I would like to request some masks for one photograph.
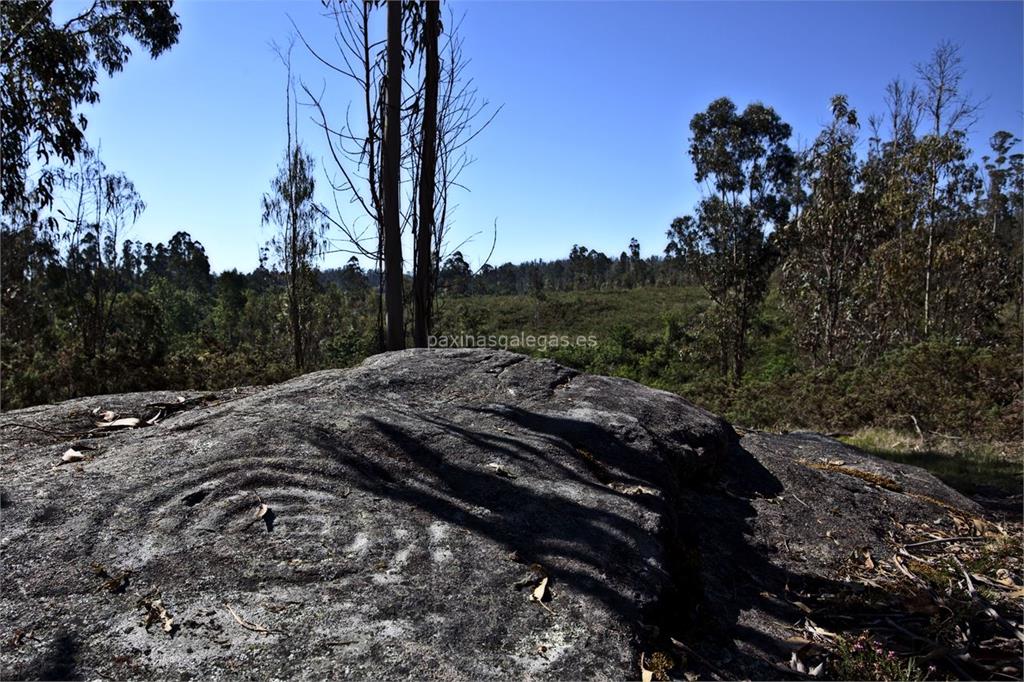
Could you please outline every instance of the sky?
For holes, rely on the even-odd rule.
[[[475,161],[462,177],[470,191],[460,193],[452,236],[473,266],[483,263],[498,232],[491,264],[566,257],[576,243],[616,256],[636,236],[644,256],[662,252],[670,220],[691,210],[700,195],[687,154],[690,118],[720,96],[728,96],[740,107],[757,100],[773,107],[794,129],[793,145],[810,142],[829,118],[829,97],[844,92],[862,117],[883,111],[884,85],[894,77],[914,78],[914,70],[943,39],[960,45],[968,90],[986,105],[971,135],[974,149],[983,150],[991,133],[1004,128],[1024,138],[1024,2],[493,2],[465,1],[445,3],[462,21],[460,30],[479,96],[502,110],[471,146]],[[156,243],[183,229],[204,244],[214,270],[252,270],[271,229],[260,226],[260,204],[285,150],[284,70],[269,43],[286,43],[294,23],[314,46],[330,54],[333,24],[321,15],[320,1],[180,0],[174,4],[182,25],[179,43],[155,61],[139,50],[120,74],[100,80],[101,102],[83,109],[89,120],[87,135],[108,167],[131,177],[148,207],[128,236]],[[352,88],[309,57],[299,45],[293,67],[313,90],[325,89],[335,120],[343,117]],[[335,207],[323,174],[326,149],[322,134],[302,108],[299,135],[320,164],[320,202]],[[321,266],[340,266],[348,255],[332,253]]]

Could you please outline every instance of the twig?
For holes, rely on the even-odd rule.
[[[263,634],[266,634],[279,631],[270,629],[264,626],[247,621],[241,618],[228,603],[222,604],[233,617],[235,621],[245,629]]]
[[[961,436],[955,436],[947,434],[932,430],[930,433],[939,437],[950,440],[962,440],[965,439]]]
[[[926,439],[921,429],[915,416],[913,414],[909,415],[912,422],[915,430],[921,442],[924,443]]]
[[[968,594],[982,606],[983,612],[987,614],[1003,627],[1011,631],[1018,640],[1024,642],[1024,635],[1017,626],[1006,619],[996,611],[992,604],[981,594],[977,592],[973,584],[971,577],[958,558],[953,557],[953,560],[965,578]]]
[[[687,653],[699,662],[705,665],[713,673],[723,679],[727,679],[729,676],[716,666],[709,660],[698,653],[691,647],[673,637],[669,637],[672,645]]]
[[[903,546],[906,548],[913,548],[942,543],[953,542],[973,542],[986,541],[988,538],[976,536],[955,536],[957,537],[941,538],[918,542]]]
[[[25,428],[38,431],[50,435],[76,437],[82,437],[93,434],[96,430],[80,431],[76,432],[60,431],[53,430],[38,426],[28,424],[13,422],[0,424],[0,428]]]

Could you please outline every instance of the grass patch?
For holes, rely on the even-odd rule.
[[[1020,445],[1005,445],[939,437],[922,442],[918,436],[888,429],[864,428],[849,436],[842,437],[843,442],[885,459],[926,469],[949,486],[967,495],[990,493],[994,491],[1004,494],[1019,493],[1024,485]]]

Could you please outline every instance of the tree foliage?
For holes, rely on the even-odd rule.
[[[795,167],[795,156],[787,143],[792,130],[771,108],[759,103],[749,104],[741,114],[728,98],[719,98],[691,120],[690,156],[695,167],[695,179],[705,187],[705,194],[696,207],[695,216],[674,221],[669,234],[671,242],[715,303],[706,320],[720,340],[719,363],[723,373],[730,372],[737,383],[742,379],[751,321],[766,293],[768,280],[776,261],[777,251],[768,236],[769,229],[780,226],[789,214],[789,201],[786,192]]]
[[[0,3],[0,35],[2,39],[3,84],[0,108],[3,129],[0,150],[4,159],[2,178],[2,207],[5,214],[49,205],[53,198],[53,177],[44,172],[35,186],[30,186],[29,173],[33,163],[48,164],[58,161],[71,164],[86,147],[85,133],[87,118],[77,109],[80,105],[97,103],[100,97],[96,87],[100,70],[110,75],[122,70],[132,52],[126,39],[133,38],[155,58],[177,42],[180,26],[171,1],[123,2],[112,0],[95,0],[81,13],[59,25],[53,20],[53,0],[31,0]]]

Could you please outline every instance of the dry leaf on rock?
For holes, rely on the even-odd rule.
[[[505,478],[513,479],[517,476],[511,472],[507,469],[501,465],[495,462],[491,462],[486,465],[489,469],[493,470],[496,474]]]
[[[138,426],[140,422],[140,419],[133,417],[128,417],[106,422],[97,422],[96,426],[100,428],[133,428]]]
[[[531,594],[531,600],[540,602],[544,600],[547,595],[547,587],[549,578],[545,575]]]
[[[160,623],[163,630],[169,634],[173,634],[176,627],[174,624],[174,618],[170,616],[160,598],[154,598],[151,594],[141,598],[137,605],[146,610],[146,617],[144,623],[145,628],[148,630],[151,625],[155,623]]]
[[[83,461],[87,458],[85,454],[72,448],[70,448],[62,454],[61,459],[62,463],[70,463]]]

